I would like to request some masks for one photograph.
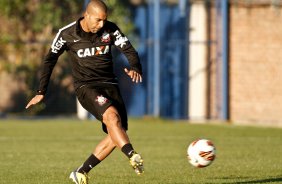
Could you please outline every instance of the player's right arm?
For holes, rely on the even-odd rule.
[[[66,49],[66,43],[60,30],[57,34],[53,41],[48,53],[44,59],[42,65],[42,72],[40,78],[39,89],[38,87],[37,93],[29,102],[26,106],[26,109],[33,105],[34,105],[42,101],[46,92],[53,69],[56,64],[59,57]]]
[[[27,109],[28,108],[31,106],[36,104],[42,101],[44,97],[44,95],[35,95],[29,102],[26,106],[25,108]]]

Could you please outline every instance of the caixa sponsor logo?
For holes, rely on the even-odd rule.
[[[64,41],[62,37],[60,37],[57,42],[56,41],[53,45],[52,43],[52,48],[51,46],[52,50],[53,53],[58,53],[58,52],[62,47],[64,44],[65,43],[66,43],[65,39]]]
[[[82,58],[85,57],[97,55],[101,55],[109,53],[109,45],[104,46],[96,47],[81,49],[80,48],[77,52],[78,57]]]

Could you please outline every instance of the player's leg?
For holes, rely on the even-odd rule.
[[[117,147],[121,149],[124,145],[129,143],[129,139],[124,129],[122,128],[121,119],[115,107],[111,106],[104,112],[103,117],[103,121],[107,128],[108,133]]]
[[[97,165],[103,160],[114,150],[116,146],[109,135],[107,135],[96,147],[93,152],[89,157],[77,170],[77,172],[84,173],[89,173],[89,171]]]
[[[83,183],[87,184],[88,180],[87,174],[89,173],[91,169],[92,169],[96,166],[103,160],[114,150],[116,146],[109,135],[107,135],[96,147],[93,152],[85,162],[77,169],[71,173],[70,178],[77,184]]]
[[[94,155],[101,161],[103,160],[114,150],[116,146],[113,142],[110,136],[108,134],[96,147],[93,152]]]
[[[139,174],[143,172],[143,161],[140,155],[135,152],[132,146],[126,133],[127,127],[127,114],[125,106],[119,90],[117,85],[108,85],[105,84],[101,86],[99,85],[87,85],[77,90],[78,99],[83,107],[96,117],[96,118],[102,122],[103,130],[104,132],[109,134],[114,145],[115,145],[119,148],[131,159],[130,162],[136,173]]]
[[[122,127],[121,118],[116,108],[112,106],[110,106],[105,112],[103,115],[103,121],[107,128],[108,133],[111,137],[111,138],[115,145],[117,145],[126,156],[130,159],[130,163],[135,171],[138,175],[143,173],[144,171],[143,165],[143,161],[140,155],[134,150],[132,145],[129,140],[129,138],[124,128]]]

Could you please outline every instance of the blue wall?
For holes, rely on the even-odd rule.
[[[155,115],[156,106],[159,108],[159,116],[176,119],[180,119],[187,118],[188,94],[188,25],[188,4],[183,7],[176,5],[171,6],[161,3],[160,6],[158,17],[156,17],[155,6],[154,2],[147,5],[136,7],[133,11],[137,37],[137,42],[136,47],[142,62],[144,74],[143,75],[144,80],[142,85],[136,85],[129,89],[128,86],[133,84],[124,84],[120,86],[127,106],[128,112],[130,116]],[[156,45],[154,45],[159,43],[160,56],[156,57]],[[159,20],[160,27],[156,27],[155,20]],[[159,91],[159,95],[156,96],[156,86]],[[156,75],[158,76],[160,81],[157,81]],[[153,62],[159,62],[158,66]],[[159,61],[154,60],[159,57]],[[156,34],[156,30],[160,31]],[[155,98],[159,98],[156,102]],[[155,103],[159,101],[159,105]],[[187,10],[184,12],[180,10]]]

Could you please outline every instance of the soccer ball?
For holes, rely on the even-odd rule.
[[[216,150],[214,145],[212,142],[212,141],[205,139],[200,139],[193,141],[189,146],[187,150],[187,157],[190,164],[196,167],[200,168],[208,166],[214,161],[216,155],[215,154],[215,150]]]

